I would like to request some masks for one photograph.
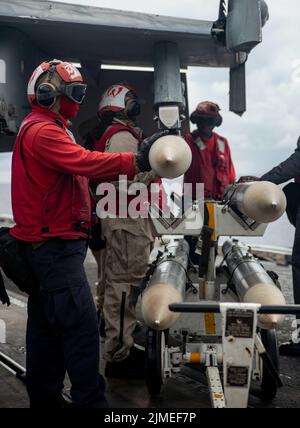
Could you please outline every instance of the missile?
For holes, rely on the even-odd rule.
[[[190,167],[192,160],[192,156],[191,149],[183,138],[176,135],[168,135],[158,139],[151,148],[149,155],[149,161],[152,168],[157,174],[159,177],[164,178],[173,179],[182,176]]]
[[[241,213],[254,220],[258,223],[270,223],[279,219],[285,212],[287,204],[286,198],[282,190],[276,185],[272,183],[264,181],[259,182],[243,183],[238,184],[233,192],[230,196],[230,206],[236,207]]]
[[[164,253],[159,261],[146,289],[142,296],[141,305],[142,315],[147,326],[153,329],[160,331],[168,329],[176,323],[181,314],[169,311],[169,305],[175,303],[182,303],[184,299],[187,279],[187,272],[189,252],[189,244],[184,240],[173,240],[165,249]]]
[[[271,278],[257,259],[251,253],[250,249],[230,240],[225,242],[222,249],[231,277],[230,281],[235,287],[235,289],[242,303],[254,303],[264,305],[286,305],[286,301],[280,289],[274,283]],[[284,322],[284,315],[263,314],[258,316],[258,325],[263,329],[267,330],[277,328]]]

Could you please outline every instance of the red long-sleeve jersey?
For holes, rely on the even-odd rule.
[[[36,107],[33,111],[23,122],[14,149],[12,167],[12,202],[14,217],[16,225],[11,232],[14,237],[27,242],[38,242],[55,237],[59,237],[63,239],[76,239],[88,236],[91,219],[91,204],[88,183],[88,179],[100,181],[116,181],[120,175],[126,175],[132,180],[135,174],[135,162],[133,153],[117,154],[107,154],[89,151],[77,144],[65,121],[59,116],[47,110]]]

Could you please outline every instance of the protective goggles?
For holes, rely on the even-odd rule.
[[[82,104],[85,98],[87,90],[87,85],[86,85],[82,83],[75,82],[73,83],[67,84],[62,88],[61,89],[62,92],[68,99],[77,104]]]

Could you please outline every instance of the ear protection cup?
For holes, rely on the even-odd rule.
[[[211,116],[199,115],[199,113],[195,112],[190,116],[190,121],[194,124],[200,125],[205,124],[209,126],[219,127],[222,125],[223,121],[223,119],[221,115],[219,114],[216,116],[215,117]]]
[[[190,117],[190,120],[192,124],[197,124],[197,121],[199,121],[199,115],[195,112],[193,112]]]
[[[216,122],[216,125],[214,126],[219,127],[222,125],[223,121],[223,117],[220,115],[219,114]]]
[[[38,104],[42,107],[47,108],[51,108],[56,102],[56,98],[58,94],[58,92],[55,86],[50,83],[43,83],[37,88],[36,93],[36,100]]]
[[[139,116],[141,112],[141,106],[139,102],[135,99],[129,99],[126,104],[125,113],[128,118],[133,118]]]

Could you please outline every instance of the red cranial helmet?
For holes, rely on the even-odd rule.
[[[29,81],[27,92],[29,101],[31,105],[38,104],[43,107],[49,108],[55,104],[57,96],[63,95],[75,104],[82,104],[86,94],[87,85],[83,84],[83,79],[81,73],[73,64],[56,60],[45,62],[39,65],[33,73]],[[61,81],[60,85],[55,85],[52,81],[55,73],[58,75]],[[47,80],[40,84],[38,84],[40,78],[45,75],[48,75]]]
[[[221,126],[223,120],[221,115],[220,114],[221,109],[218,105],[212,102],[208,101],[204,101],[204,102],[199,103],[196,109],[192,114],[190,119],[192,123],[197,124],[208,124],[214,126]]]

